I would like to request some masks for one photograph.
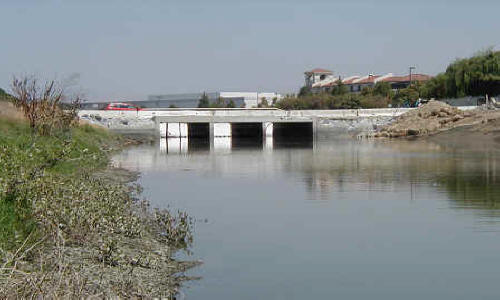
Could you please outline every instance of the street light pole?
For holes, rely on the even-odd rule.
[[[409,87],[411,87],[412,81],[412,70],[416,69],[416,67],[412,66],[410,66],[409,69]]]

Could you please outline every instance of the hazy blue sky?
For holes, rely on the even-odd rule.
[[[201,1],[119,0],[113,1],[31,0],[0,0],[0,87],[7,88],[13,75],[27,73],[49,78],[79,75],[79,82],[89,99],[128,99],[145,98],[148,94],[208,91],[269,91],[294,92],[303,84],[303,71],[316,67],[327,68],[342,76],[358,74],[393,72],[399,74],[407,74],[409,65],[416,65],[417,72],[433,74],[443,71],[449,62],[458,57],[465,57],[489,46],[499,47],[500,43],[500,0],[452,1],[438,0],[402,1],[355,1],[282,1],[274,0],[234,1],[207,0]]]

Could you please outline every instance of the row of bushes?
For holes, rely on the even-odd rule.
[[[226,100],[222,98],[219,97],[215,102],[210,102],[208,95],[204,92],[199,100],[198,107],[199,108],[235,108],[235,104],[233,100],[232,99]]]
[[[275,107],[282,109],[288,110],[311,109],[346,109],[369,108],[380,108],[387,107],[390,102],[391,104],[391,99],[379,95],[371,96],[364,96],[360,94],[355,94],[333,95],[325,93],[303,96],[302,97],[288,96],[276,103]]]

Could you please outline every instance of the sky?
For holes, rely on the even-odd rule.
[[[409,66],[416,66],[415,72],[434,75],[445,70],[447,65],[455,59],[471,56],[478,51],[491,47],[500,50],[500,0],[451,1],[441,0],[400,1],[392,0],[342,0],[338,1],[302,0],[255,0],[251,1],[197,0],[172,1],[168,0],[0,0],[0,87],[8,90],[13,76],[34,75],[42,79],[55,79],[72,83],[90,101],[147,99],[147,95],[210,91],[249,91],[294,93],[303,85],[305,71],[316,67],[327,68],[339,76],[394,73],[406,76]]]

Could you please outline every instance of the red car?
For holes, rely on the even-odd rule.
[[[130,111],[137,111],[142,110],[142,108],[126,103],[121,103],[117,102],[115,103],[111,103],[106,106],[105,110],[111,110]]]

